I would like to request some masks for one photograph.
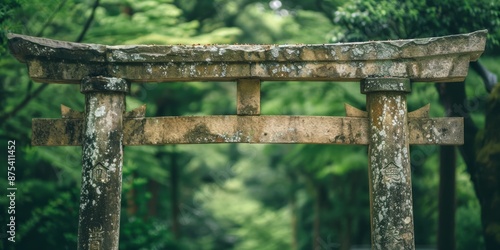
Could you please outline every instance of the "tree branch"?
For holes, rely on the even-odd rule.
[[[0,115],[0,120],[5,120],[12,117],[16,114],[30,102],[34,98],[38,96],[48,85],[47,83],[42,83],[36,90],[32,92],[27,94],[23,100],[10,111]],[[75,42],[81,42],[86,34],[94,18],[96,9],[99,5],[99,0],[95,0],[90,17],[87,20],[80,34]],[[31,86],[34,82],[30,79],[29,85]],[[52,20],[55,13],[48,19]],[[38,33],[41,34],[45,28],[44,28]],[[62,4],[60,4],[59,7],[62,8]],[[67,1],[65,0],[63,3]]]
[[[498,80],[497,75],[491,72],[478,61],[476,61],[470,63],[471,68],[477,72],[479,74],[482,79],[486,89],[489,94],[493,88],[498,82]]]
[[[48,85],[47,83],[42,83],[42,85],[38,87],[35,91],[28,93],[22,101],[15,107],[10,111],[1,115],[0,116],[0,120],[6,120],[10,118],[16,114],[29,103],[32,99],[40,94]],[[33,83],[32,80],[28,80],[30,81],[30,85]]]
[[[96,0],[93,5],[90,17],[88,18],[86,23],[85,23],[84,27],[81,32],[77,39],[76,38],[76,42],[81,42],[86,34],[94,18],[96,10],[99,5],[99,0]]]
[[[56,14],[60,11],[67,1],[68,0],[64,0],[62,1],[61,1],[59,5],[58,5],[56,9],[47,20],[40,31],[36,34],[37,38],[39,36],[42,36],[45,30],[53,20]]]

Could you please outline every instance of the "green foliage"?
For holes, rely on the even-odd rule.
[[[260,4],[247,5],[242,13],[236,20],[235,24],[239,26],[243,31],[243,35],[239,40],[244,43],[255,43],[270,44],[277,43],[281,44],[292,43],[323,43],[328,41],[328,33],[332,30],[332,26],[328,19],[324,16],[314,12],[305,10],[298,10],[292,15],[278,15],[271,10],[266,9]]]
[[[386,39],[400,39],[422,37],[438,36],[471,32],[477,30],[486,29],[490,31],[488,38],[492,45],[498,46],[500,42],[500,7],[496,1],[492,0],[448,0],[444,1],[412,0],[401,1],[397,0],[386,0],[382,1],[368,0],[355,0],[347,2],[336,11],[334,22],[345,28],[333,37],[333,41],[356,41]]]
[[[368,183],[366,147],[324,145],[179,145],[181,146],[126,147],[124,159],[120,249],[289,249],[296,243],[297,249],[311,249],[314,242],[333,243],[343,248],[360,244],[370,244]],[[491,0],[401,1],[352,0],[348,1],[330,0],[316,1],[282,0],[282,6],[270,8],[268,0],[155,0],[141,1],[101,0],[82,42],[109,44],[158,44],[265,43],[270,44],[357,41],[435,36],[489,29],[489,47],[498,46],[500,34],[500,13],[498,4]],[[81,167],[79,147],[31,148],[30,143],[31,117],[60,118],[60,103],[79,111],[83,110],[83,99],[78,86],[52,85],[30,98],[42,85],[28,80],[26,68],[7,54],[5,33],[10,32],[74,41],[84,30],[84,25],[92,14],[93,0],[5,0],[0,5],[0,115],[3,119],[0,128],[0,138],[19,141],[19,186],[24,190],[19,193],[18,249],[73,249],[76,242]],[[134,84],[127,100],[128,110],[147,103],[147,116],[235,114],[235,83],[192,83]],[[262,115],[344,115],[344,101],[363,110],[366,97],[359,93],[359,85],[354,83],[300,82],[263,82],[262,87]],[[417,244],[432,245],[436,242],[438,168],[436,146],[412,147],[415,236]],[[483,244],[480,235],[479,209],[466,173],[458,171],[457,247],[471,249]],[[434,85],[415,83],[407,105],[413,110],[431,102],[431,116],[443,116]],[[487,95],[478,76],[472,72],[467,81],[467,91],[474,121],[481,127],[484,123],[482,110]],[[178,205],[180,210],[180,238],[176,239],[171,229],[173,219],[171,211]],[[180,204],[172,200],[174,157],[177,162]],[[482,62],[500,76],[498,58],[484,56]],[[313,235],[316,221],[320,221],[318,235]],[[0,207],[5,207],[7,201],[3,195],[0,199]],[[6,178],[0,173],[0,186],[4,187]],[[27,106],[19,106],[27,98]]]
[[[199,22],[195,20],[189,21],[184,21],[182,9],[180,9],[170,1],[126,1],[126,2],[110,0],[111,1],[103,1],[102,6],[98,10],[96,14],[96,20],[86,39],[88,41],[98,42],[102,44],[180,44],[199,43],[203,44],[222,43],[228,43],[234,41],[234,38],[240,34],[239,29],[228,27],[221,27],[202,34],[198,34]]]
[[[27,221],[23,222],[19,228],[17,240],[22,243],[20,248],[26,249],[37,248],[40,244],[58,246],[69,249],[76,244],[76,227],[78,219],[78,208],[79,192],[72,191],[54,190],[50,192],[58,194],[53,198],[49,198],[48,204],[42,207],[36,207],[31,211],[31,215]],[[30,182],[23,182],[23,188],[28,187],[30,192],[36,192],[41,193],[43,183],[33,185],[33,188],[30,188]],[[37,235],[45,235],[43,242],[31,242],[27,239]],[[61,232],[57,234],[53,232]],[[27,206],[28,204],[22,205]]]
[[[290,233],[287,220],[290,215],[285,208],[274,210],[265,207],[256,200],[251,199],[246,193],[246,189],[243,184],[238,179],[225,182],[221,188],[205,189],[200,193],[209,199],[203,199],[203,203],[207,210],[215,214],[217,220],[230,225],[234,225],[228,233],[237,239],[234,249],[290,249],[289,237]]]
[[[124,154],[128,156],[125,158],[123,170],[122,211],[120,226],[120,249],[185,249],[180,243],[175,241],[168,225],[168,221],[159,216],[158,217],[149,215],[150,208],[148,204],[152,198],[152,194],[148,189],[148,183],[153,180],[164,185],[169,174],[165,169],[158,167],[162,165],[161,158],[153,157],[158,152],[157,148],[145,146],[146,147],[126,148]]]
[[[457,200],[456,223],[456,227],[457,249],[461,250],[472,249],[484,249],[484,241],[482,236],[481,223],[481,213],[480,215],[481,208],[478,201],[475,196],[472,185],[468,176],[464,174],[465,169],[457,169]]]

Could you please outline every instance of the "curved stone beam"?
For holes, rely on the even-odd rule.
[[[27,64],[31,78],[38,81],[80,84],[82,78],[89,76],[100,76],[122,78],[132,82],[208,81],[232,81],[243,78],[256,78],[264,80],[351,81],[356,81],[370,77],[395,77],[408,78],[414,81],[461,81],[466,77],[470,61],[476,61],[485,49],[487,30],[480,30],[472,33],[430,38],[331,44],[295,45],[172,45],[164,46],[146,45],[109,46],[105,45],[76,43],[39,38],[15,34],[8,34],[10,52],[19,60]]]

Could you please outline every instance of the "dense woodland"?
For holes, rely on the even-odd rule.
[[[314,0],[68,0],[3,0],[0,4],[0,155],[2,160],[0,174],[0,249],[76,249],[81,171],[81,147],[31,147],[31,118],[59,118],[61,104],[83,111],[84,98],[77,85],[36,83],[29,79],[26,68],[8,53],[6,33],[10,32],[76,42],[109,44],[267,44],[324,43],[428,37],[470,32],[482,29],[489,29],[487,49],[479,61],[487,69],[500,77],[500,5],[497,0]],[[183,145],[126,147],[124,156],[120,249],[263,249],[270,250],[295,249],[350,249],[356,247],[370,247],[370,229],[367,166],[367,148],[362,146],[310,145],[263,145],[225,144],[221,145]],[[435,146],[411,147],[416,247],[448,249],[500,249],[500,141],[499,134],[500,88],[489,89],[476,70],[471,70],[466,82],[445,84],[415,83],[407,101],[410,112],[431,102],[431,116],[464,116],[466,120],[466,144],[458,149]],[[236,114],[236,83],[191,82],[160,84],[134,84],[127,99],[127,110],[147,103],[147,116]],[[313,115],[344,115],[344,102],[363,109],[366,97],[361,94],[357,83],[306,82],[262,82],[262,114]],[[7,140],[16,140],[16,244],[6,241],[7,208]],[[455,221],[439,221],[439,203],[447,205],[447,214],[455,214]],[[439,196],[440,179],[457,192]],[[440,239],[447,231],[456,236],[446,240]],[[488,83],[497,82],[491,74]]]

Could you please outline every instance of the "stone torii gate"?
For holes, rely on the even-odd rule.
[[[122,181],[123,146],[138,145],[227,143],[299,143],[368,145],[372,248],[377,249],[414,249],[414,239],[409,144],[463,145],[463,118],[428,118],[428,106],[413,112],[407,113],[406,95],[411,91],[411,82],[440,82],[463,81],[467,74],[469,62],[477,60],[484,50],[487,32],[483,30],[467,34],[421,39],[314,45],[192,45],[158,46],[154,45],[114,46],[75,43],[9,34],[9,46],[12,54],[20,61],[27,64],[30,76],[33,80],[54,83],[80,84],[82,92],[85,96],[85,111],[80,113],[63,106],[61,119],[33,119],[32,144],[36,146],[82,146],[82,180],[78,236],[78,249],[118,249],[120,208]],[[145,106],[125,113],[125,97],[131,83],[168,82],[174,81],[237,81],[237,115],[145,117]],[[347,117],[312,116],[260,115],[260,81],[348,81],[361,82],[361,93],[366,94],[367,112],[346,105]]]

